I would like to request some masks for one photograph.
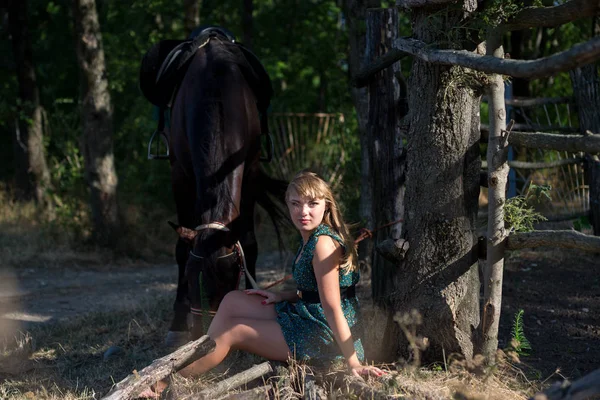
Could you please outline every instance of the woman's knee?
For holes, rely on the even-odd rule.
[[[232,310],[233,311],[237,310],[242,302],[246,299],[242,296],[248,296],[240,290],[235,290],[226,294],[219,306],[218,312],[230,314]]]

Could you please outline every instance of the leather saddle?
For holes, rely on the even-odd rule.
[[[242,70],[257,99],[257,105],[260,113],[265,115],[273,93],[271,82],[267,72],[254,53],[240,43],[236,42],[235,38],[232,33],[223,28],[214,26],[197,28],[192,34],[190,39],[184,40],[163,40],[152,46],[144,56],[141,63],[139,81],[141,90],[145,97],[153,104],[162,108],[167,108],[190,63],[196,53],[197,48],[212,37],[218,37],[237,46],[242,51],[238,64],[243,66]]]
[[[163,40],[152,46],[143,57],[140,68],[139,83],[140,89],[146,98],[153,104],[159,107],[159,118],[157,130],[153,134],[148,145],[148,159],[169,159],[168,137],[165,131],[165,110],[169,108],[174,97],[191,61],[195,55],[198,48],[212,38],[218,38],[237,47],[238,56],[236,61],[257,99],[257,106],[260,116],[261,132],[267,137],[267,157],[261,157],[262,161],[268,162],[272,159],[273,143],[268,133],[267,112],[273,93],[272,85],[267,72],[254,53],[240,43],[236,42],[234,35],[224,28],[213,26],[202,26],[193,31],[188,40]],[[162,140],[167,150],[165,154],[159,154],[157,141],[155,154],[151,149],[157,133]]]

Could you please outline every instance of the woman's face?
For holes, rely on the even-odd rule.
[[[291,188],[288,195],[287,205],[289,210],[292,221],[301,234],[305,233],[309,234],[319,226],[323,220],[323,217],[326,210],[326,203],[324,199],[314,199],[302,196],[297,193],[295,189]]]

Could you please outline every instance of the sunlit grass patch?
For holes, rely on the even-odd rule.
[[[143,208],[135,205],[122,205],[123,225],[120,233],[123,238],[114,249],[99,248],[91,242],[91,227],[89,219],[89,205],[82,199],[68,211],[60,212],[60,206],[56,205],[55,212],[50,216],[42,213],[33,201],[26,202],[14,200],[6,188],[0,187],[0,265],[13,266],[27,264],[46,267],[83,264],[105,264],[111,262],[126,262],[130,260],[163,261],[172,261],[177,236],[167,223],[168,219],[176,220],[173,212],[162,207]]]
[[[169,352],[162,344],[170,314],[171,298],[157,298],[129,311],[106,313],[95,313],[66,323],[42,325],[31,328],[12,344],[5,343],[5,349],[0,360],[0,365],[8,365],[18,359],[27,359],[28,368],[19,374],[3,373],[0,385],[0,398],[32,398],[31,394],[40,399],[84,399],[106,393],[113,384],[121,380],[135,369],[141,369],[157,358]],[[105,354],[111,347],[120,349],[105,360]],[[17,352],[11,349],[23,348],[28,350]]]

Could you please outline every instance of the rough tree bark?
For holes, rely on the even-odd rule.
[[[15,125],[15,135],[13,139],[13,146],[15,157],[16,176],[15,189],[16,198],[20,200],[35,200],[45,212],[51,211],[51,203],[48,199],[47,191],[50,187],[50,176],[46,161],[43,140],[43,113],[37,83],[27,14],[28,4],[27,0],[10,0],[8,6],[9,26],[16,69],[19,86],[19,110],[21,115]]]
[[[370,170],[370,181],[373,187],[373,198],[378,200],[372,203],[372,214],[375,226],[381,226],[402,218],[404,212],[403,201],[404,189],[402,180],[404,175],[401,161],[403,146],[399,128],[397,105],[399,97],[399,87],[395,77],[400,71],[400,65],[397,63],[374,76],[368,87],[369,107],[367,130],[369,141],[369,164],[375,167]],[[370,9],[367,13],[367,43],[366,56],[372,60],[391,46],[397,37],[398,23],[398,13],[396,9]],[[389,296],[393,288],[393,277],[396,272],[396,266],[376,252],[373,254],[372,273],[372,293],[374,301],[381,306],[389,306]],[[389,237],[395,240],[401,239],[402,224],[398,223],[389,227],[389,233],[384,230],[379,230],[374,234],[373,242],[378,243]]]
[[[476,227],[475,223],[478,205],[480,161],[479,149],[480,125],[473,112],[481,94],[464,84],[472,72],[460,67],[437,65],[415,58],[408,84],[409,126],[408,132],[404,235],[410,244],[410,250],[395,283],[396,290],[393,296],[396,310],[402,312],[416,309],[423,314],[424,325],[421,333],[430,339],[434,357],[441,359],[442,349],[447,354],[455,352],[470,358],[473,354],[473,330],[479,325],[479,284]],[[435,17],[436,8],[419,7],[412,10],[413,37],[425,43],[436,45],[445,41],[444,33],[463,22],[477,8],[477,1],[462,1],[463,10],[448,11],[443,18]]]
[[[117,186],[118,180],[114,164],[113,146],[112,107],[108,84],[101,32],[94,0],[73,0],[73,13],[76,36],[76,51],[81,75],[81,91],[80,96],[83,131],[82,143],[86,174],[90,195],[94,239],[97,244],[112,246],[118,243],[121,225],[117,201]]]
[[[369,140],[366,129],[368,116],[368,92],[366,88],[353,87],[351,91],[354,104],[357,114],[358,125],[361,148],[361,184],[360,188],[361,194],[359,208],[359,216],[364,227],[368,229],[374,229],[372,210],[372,189],[370,179],[369,154]],[[366,20],[366,9],[371,8],[376,8],[380,6],[381,0],[345,0],[343,5],[348,27],[349,49],[349,73],[352,77],[363,67],[365,50],[365,29],[361,22]],[[359,263],[370,267],[372,259],[373,245],[371,240],[364,240],[359,243],[358,251]]]
[[[396,77],[400,72],[400,65],[397,63],[372,77],[368,86],[368,121],[366,130],[368,142],[369,165],[373,166],[369,172],[369,181],[372,188],[372,198],[371,213],[374,226],[379,227],[402,218],[404,211],[404,186],[402,181],[404,177],[402,154],[403,146],[399,128],[398,102],[400,89]],[[393,290],[394,277],[397,273],[397,263],[382,256],[380,252],[372,252],[372,271],[371,276],[372,296],[376,304],[389,312],[384,336],[377,357],[381,361],[393,361],[393,345],[397,343],[393,338],[397,336],[397,328],[393,320],[393,310],[390,296]],[[367,28],[366,59],[370,61],[381,55],[392,46],[397,37],[398,27],[398,13],[396,9],[368,9],[367,14]],[[402,239],[402,223],[397,223],[386,229],[377,230],[372,239],[374,245],[388,239],[395,241]]]
[[[186,36],[188,36],[194,29],[200,25],[200,11],[202,3],[202,0],[184,0],[184,25]]]

